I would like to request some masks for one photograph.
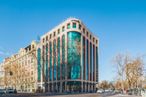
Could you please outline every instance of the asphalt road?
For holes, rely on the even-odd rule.
[[[4,95],[0,95],[0,97],[140,97],[140,96],[126,95],[118,94],[114,95],[102,94],[92,93],[90,94],[81,94],[67,95],[51,95],[51,96],[47,94],[36,94],[38,95],[34,94],[36,95],[32,94],[34,95],[28,94],[18,94],[14,95],[16,94]]]
[[[34,94],[36,95],[32,94],[34,95],[28,94],[15,94],[17,95],[13,94],[5,95],[1,95],[0,97],[2,96],[3,97],[103,97],[98,94],[94,93],[95,94],[91,93],[93,94],[78,94],[64,95],[55,95],[41,94]]]

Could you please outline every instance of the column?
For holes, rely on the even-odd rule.
[[[62,82],[60,82],[60,93],[62,93]]]
[[[50,83],[48,83],[48,87],[46,88],[48,88],[48,92],[50,92]]]
[[[81,91],[83,94],[83,81],[81,81]]]
[[[67,90],[67,81],[65,81],[65,93]]]
[[[87,83],[83,84],[85,85],[85,92],[87,92]]]

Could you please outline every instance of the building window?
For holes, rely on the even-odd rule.
[[[58,29],[58,34],[60,34],[60,29]]]
[[[86,76],[86,72],[85,74],[86,70],[86,66],[85,61],[86,56],[85,55],[85,48],[86,50],[85,45],[85,37],[83,37],[83,80],[85,80]]]
[[[85,28],[83,28],[83,32],[85,35]]]
[[[46,44],[46,63],[45,61],[46,64],[45,68],[45,72],[46,78],[45,76],[47,82],[48,80],[48,44]]]
[[[56,32],[54,32],[54,38],[56,36]]]
[[[89,45],[88,40],[86,40],[86,80],[88,80],[89,74],[88,75],[89,71],[89,67],[88,69],[89,63],[88,65],[89,61],[89,57],[88,52],[89,52],[88,49],[89,51],[88,47],[88,43]]]
[[[57,57],[58,55],[57,61],[58,59],[57,64],[57,79],[60,80],[60,37],[58,37],[57,42]]]
[[[50,40],[52,36],[52,35],[51,33],[50,36]]]
[[[73,23],[73,28],[76,28],[76,23]]]
[[[86,35],[87,35],[88,38],[88,31]]]
[[[65,27],[63,25],[62,30],[63,33],[65,31]]]
[[[37,61],[38,65],[38,69],[37,67],[38,71],[38,82],[42,81],[41,80],[41,50],[42,49],[38,48],[37,53],[37,59],[38,63]]]
[[[57,58],[56,53],[56,40],[54,40],[53,43],[53,62],[54,66],[53,64],[54,68],[53,67],[54,71],[53,69],[53,75],[54,75],[53,79],[56,80],[57,76],[56,78],[57,73],[56,68],[57,70],[56,65],[56,56]]]
[[[62,79],[65,79],[65,72],[66,74],[65,70],[66,72],[65,67],[65,35],[63,35],[62,38],[62,62],[61,66],[62,72],[61,71],[62,77]]]
[[[92,75],[93,77],[92,70],[92,43],[90,43],[90,81],[92,81]]]
[[[46,36],[46,41],[48,41],[48,36]]]
[[[45,40],[43,37],[43,42],[44,44]]]
[[[93,70],[94,68],[93,73],[95,75],[95,54],[96,56],[95,51],[95,46],[93,44]],[[95,81],[95,77],[94,75],[93,77],[93,81]]]
[[[95,39],[96,38],[93,38],[93,43]]]
[[[67,29],[70,29],[70,24],[71,23],[67,24]]]
[[[44,82],[45,78],[45,45],[43,45],[42,50],[42,65],[43,65],[42,69],[43,79]]]
[[[50,56],[48,57],[50,57],[49,60],[50,58],[49,62],[50,60],[49,65],[50,63],[49,72],[49,80],[52,81],[52,68],[53,70],[52,65],[52,42],[49,43],[49,47],[50,51],[49,49]]]
[[[95,70],[96,74],[96,82],[98,82],[98,47],[96,47],[96,72]]]
[[[33,63],[33,58],[31,58],[31,63]]]
[[[79,24],[79,30],[81,30],[81,24]]]
[[[92,37],[90,34],[90,41]]]
[[[80,49],[79,49],[81,45],[81,34],[77,32],[73,31],[72,32],[68,32],[68,35],[67,36],[69,40],[68,39],[67,52],[67,62],[68,60],[67,69],[67,73],[68,79],[80,79],[81,77],[81,66],[80,62],[81,64]]]

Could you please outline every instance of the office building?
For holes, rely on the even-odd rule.
[[[60,93],[69,92],[95,92],[96,90],[96,85],[98,82],[98,55],[99,39],[92,33],[87,28],[83,23],[81,20],[74,18],[70,18],[65,21],[47,33],[42,36],[37,50],[38,66],[38,79],[37,77],[38,83],[38,87],[43,89],[46,92],[56,92]]]

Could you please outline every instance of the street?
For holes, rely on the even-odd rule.
[[[125,95],[117,94],[119,95],[107,96],[104,97],[142,97],[140,96],[129,95]]]
[[[77,94],[63,95],[56,95],[42,94],[18,94],[14,95],[16,94],[4,95],[0,95],[0,97],[142,97],[140,96],[127,95],[119,94],[113,95],[103,94],[91,93],[93,94],[89,93],[91,94]]]

